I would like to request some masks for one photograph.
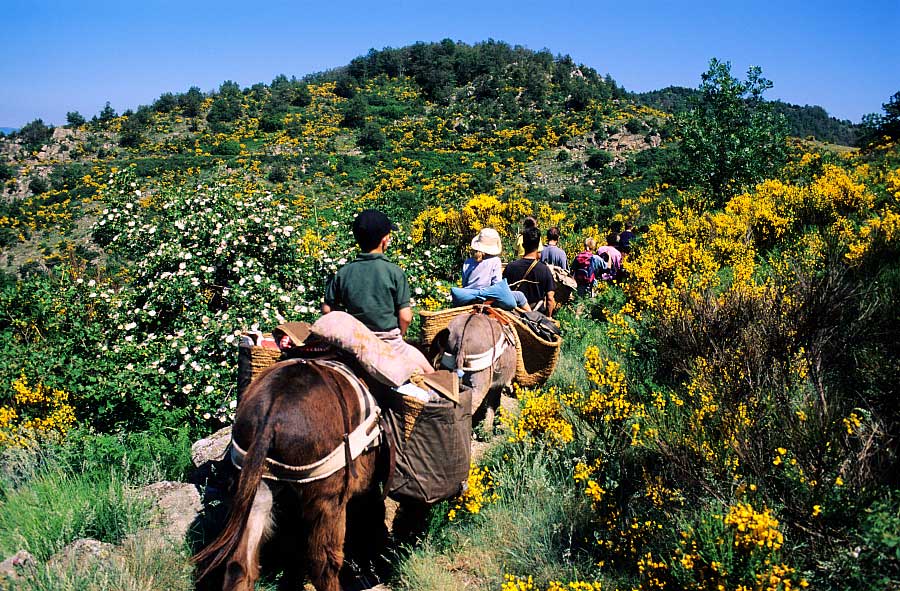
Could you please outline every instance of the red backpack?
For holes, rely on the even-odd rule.
[[[572,263],[572,275],[578,284],[583,285],[590,285],[596,280],[592,263],[593,253],[589,250],[577,254]]]

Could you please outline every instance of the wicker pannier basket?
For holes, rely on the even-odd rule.
[[[517,360],[516,381],[523,387],[530,388],[538,386],[546,382],[555,370],[560,355],[561,339],[555,342],[547,341],[536,335],[513,313],[494,308],[504,316],[515,329],[513,332],[517,351]],[[472,312],[475,305],[460,307],[437,311],[421,311],[422,329],[422,344],[430,345],[439,332],[448,327],[453,318],[460,314]]]
[[[238,351],[238,402],[251,382],[256,379],[262,371],[279,361],[282,357],[282,353],[279,349],[247,344],[243,340]],[[271,339],[271,334],[263,334],[263,338]]]
[[[530,388],[540,386],[548,380],[555,370],[559,357],[562,341],[561,337],[554,342],[545,340],[532,332],[530,328],[513,313],[501,311],[515,329],[514,334],[517,353],[516,381],[521,387]]]
[[[446,329],[453,318],[462,313],[468,313],[474,308],[474,304],[460,307],[434,311],[421,310],[419,313],[421,320],[421,343],[426,346],[430,346],[436,337],[442,330]]]

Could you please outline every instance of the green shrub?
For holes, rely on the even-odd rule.
[[[634,134],[639,134],[643,133],[646,129],[646,125],[642,120],[638,119],[631,119],[625,123],[625,127],[628,132]]]
[[[270,182],[275,183],[282,183],[288,180],[289,176],[289,171],[284,165],[280,163],[276,163],[271,169],[267,177]]]
[[[368,122],[359,133],[357,140],[359,147],[367,151],[378,151],[383,149],[387,146],[388,142],[380,126],[372,122]]]
[[[17,171],[17,169],[11,165],[3,161],[0,165],[0,181],[6,181],[15,178]]]
[[[45,193],[50,189],[50,185],[47,179],[43,177],[37,176],[32,176],[28,183],[28,188],[31,193],[36,196]]]
[[[593,170],[600,170],[606,167],[613,160],[613,156],[610,152],[603,150],[590,150],[586,161],[586,165]]]
[[[226,140],[216,145],[212,148],[212,153],[225,156],[236,156],[240,154],[241,150],[240,144],[235,140]]]

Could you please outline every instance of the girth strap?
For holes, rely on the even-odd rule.
[[[513,343],[509,335],[503,330],[494,346],[481,353],[465,355],[465,366],[457,368],[457,362],[455,354],[448,352],[444,352],[442,356],[441,365],[448,369],[459,369],[469,372],[480,371],[489,368],[506,350]]]

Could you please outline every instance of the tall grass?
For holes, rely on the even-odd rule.
[[[29,577],[23,577],[12,587],[18,591],[189,591],[194,590],[192,568],[189,560],[189,552],[186,548],[162,547],[146,538],[140,537],[127,541],[115,556],[103,562],[78,566],[71,564],[52,567],[43,565],[36,568]]]
[[[185,432],[174,432],[173,436],[147,433],[120,435],[97,435],[81,432],[73,434],[64,444],[47,444],[41,447],[4,450],[0,457],[0,556],[7,556],[25,549],[44,562],[69,543],[80,538],[91,538],[115,544],[149,524],[151,503],[137,494],[137,487],[163,478],[182,478],[190,461],[190,443]]]
[[[9,555],[24,548],[40,560],[46,560],[71,541],[81,538],[93,538],[104,542],[118,543],[128,534],[149,522],[149,503],[138,498],[128,487],[122,475],[113,470],[76,474],[61,468],[55,468],[36,474],[34,480],[10,490],[3,490],[3,500],[0,504],[0,554]]]
[[[444,522],[444,526],[432,531],[426,541],[399,562],[393,588],[438,591],[454,589],[499,589],[505,573],[529,573],[539,580],[570,580],[584,577],[596,570],[584,549],[589,529],[590,507],[575,488],[567,458],[575,449],[564,452],[539,443],[525,446],[501,443],[490,450],[484,462],[490,468],[499,500],[483,507],[478,515],[466,515],[458,522]]]

